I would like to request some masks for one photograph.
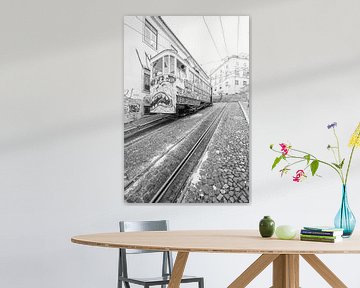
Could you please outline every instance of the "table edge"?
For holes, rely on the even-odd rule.
[[[295,255],[310,254],[360,254],[360,248],[357,250],[348,251],[348,250],[339,251],[319,250],[303,250],[277,250],[269,251],[271,250],[253,249],[220,249],[194,248],[188,249],[179,247],[163,246],[143,245],[123,244],[103,243],[95,241],[88,241],[75,239],[80,236],[71,237],[71,242],[75,244],[104,248],[127,249],[147,250],[154,251],[164,251],[179,252],[202,253],[218,253],[241,254],[291,254]],[[324,243],[330,245],[336,245],[336,243]]]

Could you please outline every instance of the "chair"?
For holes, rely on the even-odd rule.
[[[172,271],[173,263],[172,254],[168,251],[164,252],[158,251],[128,249],[119,249],[118,282],[118,288],[122,288],[122,284],[124,283],[125,288],[131,288],[130,283],[139,285],[148,288],[151,286],[160,286],[164,288],[168,285]],[[127,265],[127,254],[140,254],[143,253],[163,253],[162,268],[162,273],[160,277],[146,278],[133,278],[128,276]],[[168,231],[168,222],[165,220],[160,220],[158,221],[120,221],[120,232],[149,231]],[[199,288],[204,288],[204,279],[201,277],[186,276],[184,275],[180,283],[193,283],[197,282]]]

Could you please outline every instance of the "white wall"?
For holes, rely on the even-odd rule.
[[[321,170],[322,178],[295,185],[288,179],[280,179],[270,168],[273,156],[268,149],[268,144],[289,141],[327,156],[326,146],[331,138],[325,126],[328,122],[337,121],[344,147],[359,118],[360,64],[359,1],[283,1],[220,1],[217,7],[208,1],[184,1],[180,4],[167,1],[125,1],[75,0],[52,1],[35,0],[31,1],[5,1],[0,10],[0,221],[0,287],[116,287],[116,250],[79,246],[70,243],[70,237],[75,234],[116,230],[119,219],[170,219],[173,229],[228,228],[256,228],[259,220],[264,215],[272,215],[278,224],[330,224],[340,203],[340,183],[329,170]],[[239,206],[150,206],[124,205],[122,198],[123,148],[122,129],[122,16],[141,14],[238,14],[251,16],[252,141],[251,148],[252,162],[251,205]],[[223,288],[257,256],[193,254],[189,260],[188,273],[205,275],[208,288]],[[360,280],[355,271],[360,255],[321,256],[350,287],[360,287]],[[350,201],[355,214],[360,218],[360,151],[357,151],[349,185]],[[302,287],[328,287],[303,261],[301,271]],[[250,287],[269,287],[271,273],[269,268]]]

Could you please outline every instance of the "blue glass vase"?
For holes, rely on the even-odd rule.
[[[350,237],[353,232],[355,227],[356,221],[355,217],[350,208],[348,202],[347,192],[347,188],[346,185],[343,185],[342,190],[342,197],[341,206],[335,218],[334,223],[335,227],[344,229],[343,233],[343,237]]]

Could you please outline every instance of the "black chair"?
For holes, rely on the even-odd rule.
[[[119,249],[118,282],[118,288],[122,288],[122,284],[124,283],[125,288],[130,288],[130,283],[142,286],[145,288],[149,288],[151,286],[160,286],[164,288],[168,285],[172,271],[173,265],[172,253],[168,251],[165,252],[144,250],[126,249]],[[160,277],[144,278],[134,278],[128,276],[127,261],[127,254],[139,254],[142,253],[163,253],[162,268],[162,274]],[[119,222],[120,226],[120,232],[149,231],[168,231],[168,222],[165,220],[160,220],[158,221],[123,221]],[[204,280],[202,277],[184,276],[182,278],[181,283],[198,283],[198,288],[204,288]]]

